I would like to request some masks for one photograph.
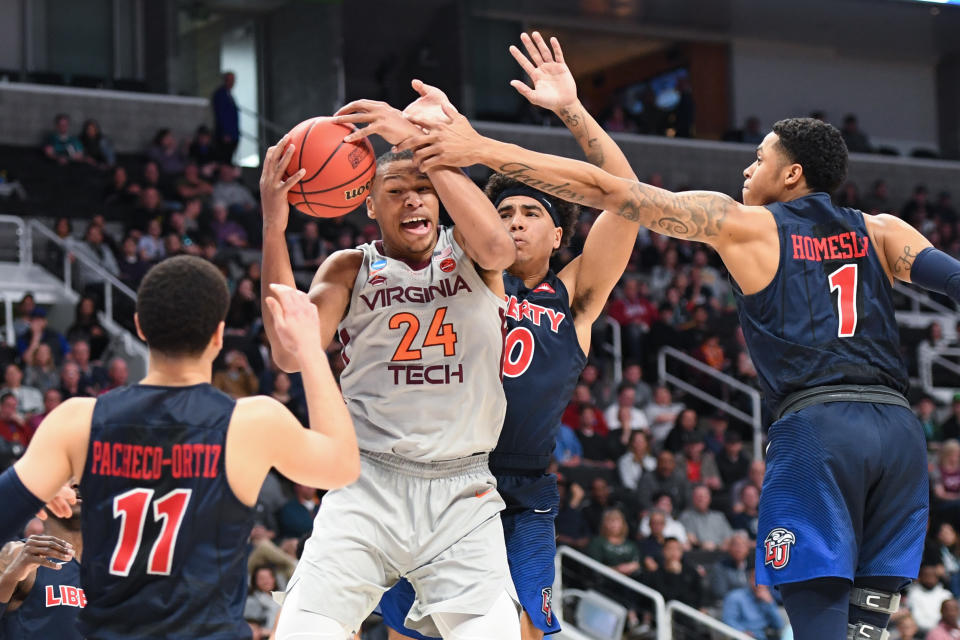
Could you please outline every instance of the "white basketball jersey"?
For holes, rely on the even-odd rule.
[[[493,450],[501,431],[506,405],[501,379],[505,302],[489,290],[453,236],[452,228],[441,228],[430,264],[420,270],[380,254],[375,242],[359,246],[364,258],[354,285],[349,310],[338,329],[346,366],[339,381],[355,426],[360,449],[391,453],[418,461],[447,460]]]

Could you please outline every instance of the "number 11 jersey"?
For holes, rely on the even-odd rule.
[[[361,450],[392,454],[420,462],[448,460],[489,452],[495,446],[503,424],[506,403],[501,378],[506,303],[486,286],[473,264],[453,238],[453,229],[441,227],[431,259],[425,264],[413,265],[384,256],[379,241],[359,246],[364,257],[356,278],[348,312],[338,327],[345,365],[340,381]]]
[[[184,387],[135,385],[114,390],[96,399],[86,463],[80,486],[84,548],[80,579],[88,601],[79,616],[81,634],[92,640],[113,640],[145,638],[234,640],[251,636],[243,618],[246,591],[247,543],[253,523],[253,511],[234,495],[225,474],[225,439],[236,401],[207,383]]]
[[[816,193],[790,201],[766,206],[775,218],[779,234],[780,262],[775,277],[762,291],[746,296],[735,286],[741,326],[770,409],[776,409],[790,393],[817,386],[845,384],[862,385],[884,385],[904,394],[909,380],[900,351],[899,332],[894,313],[890,282],[871,243],[862,211],[835,206],[827,193]]]

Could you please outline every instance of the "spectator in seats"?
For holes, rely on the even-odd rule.
[[[863,206],[857,185],[852,181],[847,181],[836,195],[835,200],[838,206],[862,210]]]
[[[196,130],[188,149],[188,157],[200,167],[201,174],[206,177],[212,176],[218,162],[217,152],[214,145],[210,129],[205,125],[199,125]]]
[[[558,482],[559,504],[558,512],[555,522],[558,546],[567,545],[581,551],[585,549],[590,540],[591,530],[582,510],[585,494],[584,490],[578,483],[566,481]]]
[[[69,359],[77,365],[81,380],[80,385],[86,396],[96,396],[106,380],[106,373],[102,367],[91,359],[91,350],[89,344],[84,340],[77,340],[72,343]]]
[[[227,330],[244,335],[249,331],[254,322],[260,318],[259,297],[254,289],[253,281],[248,277],[244,277],[238,283],[230,304],[225,321]]]
[[[43,395],[43,412],[34,415],[27,419],[27,424],[31,433],[35,433],[40,424],[51,411],[61,404],[62,397],[58,388],[50,388],[45,391]]]
[[[147,158],[156,163],[160,171],[161,176],[174,176],[182,174],[186,165],[186,157],[180,149],[176,138],[170,129],[164,128],[158,130],[147,153]]]
[[[580,375],[579,384],[586,385],[590,391],[590,395],[598,406],[608,406],[612,400],[612,391],[609,385],[604,382],[601,378],[601,374],[598,365],[592,362],[588,362],[584,367]]]
[[[610,440],[609,433],[600,433],[602,416],[597,408],[590,405],[584,405],[581,409],[580,415],[579,428],[576,433],[583,450],[582,462],[589,465],[610,468],[614,468],[616,464],[613,460],[615,451]]]
[[[650,454],[649,445],[649,437],[645,431],[636,431],[631,434],[629,449],[617,461],[618,476],[622,485],[629,490],[636,490],[640,480],[644,475],[655,470],[657,463],[656,459]]]
[[[657,317],[656,307],[649,297],[649,287],[636,279],[627,277],[623,280],[622,295],[615,298],[610,304],[608,315],[620,325],[624,353],[627,357],[636,358],[640,356],[642,346],[643,336],[649,329],[651,324]]]
[[[938,571],[938,575],[954,595],[960,594],[960,543],[955,526],[950,522],[942,522],[936,529],[936,538],[928,537],[928,548],[923,552],[926,559],[929,552],[929,562],[938,565]],[[943,567],[941,574],[939,567]],[[931,536],[935,532],[931,530]]]
[[[748,532],[752,539],[756,539],[757,534],[758,516],[758,509],[760,492],[753,484],[747,484],[742,487],[739,496],[739,500],[734,507],[734,513],[730,520],[731,526],[735,529],[742,529]]]
[[[291,381],[289,375],[282,371],[278,371],[274,378],[273,390],[269,395],[276,400],[285,406],[303,425],[308,427],[306,409],[302,401],[291,394]]]
[[[666,515],[664,525],[663,536],[670,537],[678,539],[687,551],[690,547],[686,530],[682,523],[674,517],[675,512],[672,499],[669,494],[664,492],[654,495],[653,500],[653,506],[649,513],[642,517],[639,525],[638,536],[643,537],[650,535],[651,531],[650,522],[650,515],[655,509]]]
[[[655,297],[662,298],[671,284],[679,270],[679,254],[674,246],[668,244],[661,261],[653,266],[650,276],[650,287]],[[658,308],[658,315],[660,311]]]
[[[873,149],[869,141],[867,134],[859,128],[857,117],[853,114],[849,114],[844,117],[841,134],[850,152],[872,153]]]
[[[960,522],[960,441],[953,439],[944,442],[937,454],[937,460],[930,468],[930,484],[932,489],[933,497],[931,508],[934,514],[954,522]]]
[[[752,569],[754,557],[754,547],[748,534],[744,531],[734,531],[725,543],[726,551],[726,556],[712,567],[708,575],[710,590],[714,599],[721,599],[730,591],[741,588],[749,588],[753,583]]]
[[[580,417],[582,409],[588,406],[592,408],[594,403],[589,387],[579,382],[575,387],[571,402],[566,408],[561,419],[563,424],[566,424],[575,430],[580,430]],[[597,431],[605,436],[609,431],[604,418],[602,412],[597,411]]]
[[[941,617],[941,607],[944,602],[953,598],[952,594],[939,582],[935,565],[923,564],[920,568],[918,579],[906,589],[906,603],[921,633],[925,634],[936,627]]]
[[[901,607],[903,614],[899,615],[900,611],[896,612],[891,618],[890,633],[888,640],[924,640],[923,636],[919,635],[919,627],[907,608]]]
[[[915,186],[910,199],[904,204],[900,211],[900,217],[918,228],[921,232],[926,234],[930,228],[925,222],[932,217],[931,205],[928,200],[928,192],[926,186],[921,183]]]
[[[218,179],[214,185],[212,196],[214,202],[225,205],[232,214],[248,217],[256,213],[257,202],[249,189],[238,180],[239,174],[239,169],[230,165],[221,165],[218,174]]]
[[[90,347],[91,360],[99,360],[109,343],[109,338],[104,328],[97,317],[96,301],[91,296],[83,296],[76,306],[74,323],[67,330],[66,337],[71,343],[81,340],[86,341]]]
[[[81,384],[82,380],[79,368],[75,362],[69,361],[64,363],[60,370],[60,385],[59,389],[62,399],[65,400],[75,397],[87,397],[88,395]]]
[[[218,248],[242,248],[248,245],[247,234],[243,226],[232,220],[228,219],[228,210],[225,204],[219,203],[215,203],[212,208],[213,214],[213,221],[211,224],[211,229],[217,244]]]
[[[15,338],[18,339],[28,334],[31,326],[31,315],[36,306],[34,296],[30,293],[25,293],[21,299],[17,304],[17,312],[13,323]]]
[[[721,411],[717,411],[710,416],[708,420],[708,427],[703,440],[707,450],[712,453],[716,461],[724,451],[724,446],[725,438],[729,424],[727,415]]]
[[[747,478],[750,468],[750,459],[743,450],[742,436],[735,430],[729,430],[725,432],[723,451],[715,459],[722,484],[727,487],[733,487]]]
[[[24,359],[29,363],[24,372],[24,379],[26,384],[37,389],[44,393],[49,389],[58,387],[60,383],[60,375],[53,358],[51,347],[45,343],[40,343],[34,351],[31,359]]]
[[[160,191],[156,187],[148,186],[142,189],[137,206],[131,213],[125,227],[125,232],[135,231],[141,234],[148,229],[151,222],[156,221],[160,224],[168,211],[163,201]]]
[[[11,393],[16,397],[19,411],[27,416],[41,412],[43,408],[43,393],[35,387],[23,385],[23,373],[17,364],[11,363],[6,366],[4,372],[4,386],[0,390],[0,394]]]
[[[227,369],[215,372],[212,385],[234,398],[241,398],[255,395],[258,391],[259,383],[248,362],[246,355],[238,350],[231,350],[225,355],[224,359]]]
[[[64,357],[69,350],[69,344],[63,335],[48,326],[46,309],[37,306],[31,313],[31,326],[28,334],[17,340],[17,347],[23,361],[28,363],[32,360],[34,351],[42,344],[49,345],[55,364],[58,365],[63,361]]]
[[[277,590],[277,577],[272,566],[267,565],[257,567],[252,571],[249,591],[244,609],[244,620],[255,623],[260,633],[255,633],[253,640],[268,640],[281,606],[273,600],[272,592]]]
[[[749,353],[745,349],[737,352],[733,374],[737,380],[755,388],[759,389],[758,374]]]
[[[70,117],[63,112],[54,117],[54,132],[48,135],[44,144],[43,151],[46,157],[62,165],[72,162],[78,162],[83,160],[83,147],[81,142],[74,136],[69,133],[70,127]]]
[[[132,207],[137,203],[141,189],[140,185],[130,181],[127,170],[122,166],[115,166],[112,171],[110,180],[103,192],[103,200],[104,204],[109,205]]]
[[[702,608],[705,604],[701,575],[695,569],[684,562],[684,548],[680,541],[675,538],[667,537],[663,546],[663,563],[654,571],[643,575],[643,582],[661,593],[666,601],[677,600],[697,609]]]
[[[146,228],[146,232],[139,240],[137,244],[137,250],[142,259],[148,263],[153,263],[158,262],[166,257],[163,244],[162,231],[162,226],[159,218],[151,218],[147,224]]]
[[[757,460],[753,460],[749,463],[746,477],[731,485],[726,485],[731,487],[731,498],[732,502],[736,507],[742,488],[748,484],[752,485],[756,488],[758,492],[762,490],[763,480],[765,473],[765,461],[761,459]]]
[[[865,196],[862,203],[863,211],[870,214],[887,213],[891,213],[893,209],[889,200],[888,188],[886,183],[883,179],[878,179],[873,183],[870,193]]]
[[[683,434],[683,446],[681,455],[677,456],[677,467],[691,485],[704,484],[712,491],[718,491],[722,485],[713,454],[706,450],[702,433],[698,431]]]
[[[185,254],[186,252],[178,235],[174,233],[169,233],[164,236],[163,240],[164,252],[169,257]]]
[[[930,396],[922,395],[918,401],[914,409],[916,415],[922,426],[926,440],[930,444],[935,448],[942,438],[940,426],[937,420],[935,411],[936,406],[933,400]]]
[[[615,508],[604,511],[599,534],[591,540],[586,549],[586,554],[595,560],[627,576],[631,576],[640,572],[641,568],[639,551],[635,543],[628,539],[628,526],[623,512]]]
[[[610,114],[603,122],[603,129],[611,133],[619,133],[624,132],[635,133],[637,130],[636,125],[628,118],[622,105],[618,103],[612,106]]]
[[[598,476],[591,479],[589,499],[583,508],[583,514],[592,532],[595,534],[599,533],[604,511],[621,505],[615,500],[608,482],[603,476]]]
[[[106,169],[116,164],[116,157],[112,144],[108,138],[104,136],[97,121],[93,119],[88,119],[83,123],[79,140],[82,146],[83,160],[101,169]]]
[[[186,219],[182,211],[175,211],[170,213],[167,219],[167,226],[165,230],[165,235],[176,235],[180,243],[183,252],[192,255],[199,255],[201,252],[200,246],[194,236],[187,230]]]
[[[638,530],[638,547],[644,572],[655,572],[663,563],[663,546],[667,537],[665,533],[667,521],[670,517],[668,513],[654,507],[649,512],[646,519],[648,533],[645,537]]]
[[[140,183],[141,191],[151,187],[157,189],[161,202],[171,199],[174,194],[171,192],[169,182],[163,175],[157,162],[152,160],[148,160],[143,167]]]
[[[320,501],[314,488],[295,483],[293,487],[294,495],[280,510],[278,514],[278,535],[282,538],[299,538],[310,533],[313,527],[313,520],[316,515]]]
[[[684,409],[684,405],[680,403],[674,403],[669,389],[662,385],[655,388],[652,401],[644,409],[651,431],[654,443],[654,449],[660,448],[663,442],[674,427],[675,422],[680,413]]]
[[[721,344],[719,335],[715,333],[708,333],[703,341],[694,353],[695,357],[719,372],[723,372],[728,368],[729,362],[726,358],[724,350]]]
[[[316,221],[310,220],[304,224],[302,232],[295,242],[289,242],[292,267],[296,270],[308,272],[311,278],[328,254],[327,247],[319,235],[319,228]]]
[[[118,264],[120,280],[133,289],[136,290],[150,265],[143,257],[142,253],[138,248],[138,242],[132,235],[128,235],[125,239],[122,245],[120,258]]]
[[[752,568],[749,572],[750,586],[736,589],[728,593],[723,599],[722,619],[724,623],[755,638],[779,638],[784,625],[784,621],[767,585],[755,585],[754,572]]]
[[[100,392],[101,395],[117,388],[127,385],[128,379],[128,366],[126,361],[122,358],[118,357],[114,357],[109,362],[107,369],[107,379]]]
[[[215,140],[219,162],[230,164],[239,143],[239,110],[230,90],[235,86],[236,77],[234,73],[228,71],[223,74],[221,86],[214,92],[211,99],[214,121]]]
[[[689,408],[685,408],[678,414],[673,426],[664,441],[663,447],[677,455],[682,451],[686,437],[690,434],[697,433],[702,437],[702,432],[699,427],[699,417],[696,411]]]
[[[618,387],[617,401],[606,409],[604,413],[604,418],[611,431],[623,430],[628,431],[646,430],[650,427],[645,414],[635,406],[636,388],[629,383],[625,382]]]
[[[714,551],[722,548],[733,532],[726,518],[721,512],[710,509],[711,497],[710,488],[702,484],[694,487],[692,493],[691,506],[680,515],[680,521],[686,530],[689,542],[694,547],[706,551]]]
[[[212,196],[213,192],[213,185],[201,177],[200,170],[196,162],[190,161],[185,166],[183,174],[175,183],[175,189],[180,200],[185,201],[195,198],[199,199],[203,202],[208,202]]]
[[[941,191],[938,195],[938,199],[935,205],[935,213],[941,220],[950,224],[954,224],[959,219],[956,211],[952,204],[952,200],[951,193],[947,191]]]
[[[679,511],[685,509],[688,503],[689,486],[685,477],[677,472],[675,456],[669,451],[664,450],[657,455],[657,466],[653,473],[646,474],[640,479],[637,489],[637,496],[639,504],[645,507],[652,505],[655,496],[661,493],[666,493],[672,500],[673,507]]]
[[[119,275],[119,268],[113,253],[104,242],[104,232],[102,227],[91,223],[87,228],[83,243],[73,243],[71,251],[74,255],[83,257],[113,276]],[[102,299],[107,281],[105,277],[87,265],[82,260],[77,260],[74,267],[75,275],[79,288],[83,294],[95,294]]]
[[[643,370],[640,364],[634,361],[628,361],[623,368],[623,377],[622,384],[629,384],[634,390],[634,405],[641,410],[652,400],[653,394],[651,387],[643,380]]]
[[[958,624],[958,618],[960,618],[960,609],[956,598],[951,598],[946,600],[941,604],[940,613],[941,615],[939,623],[928,634],[925,640],[957,640],[960,636],[960,624]]]
[[[28,445],[33,433],[18,410],[17,398],[13,393],[5,392],[0,396],[0,438],[15,446],[14,454],[17,458]]]
[[[581,465],[583,454],[583,448],[577,435],[569,426],[561,423],[558,431],[557,440],[554,452],[554,457],[560,466],[571,466],[573,467]]]

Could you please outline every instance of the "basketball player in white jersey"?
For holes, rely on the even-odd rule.
[[[380,158],[367,203],[368,215],[379,224],[383,240],[332,254],[318,270],[309,292],[320,313],[321,343],[327,346],[336,334],[344,346],[341,385],[361,447],[362,473],[357,483],[325,495],[299,565],[288,586],[277,630],[278,639],[342,640],[358,630],[385,590],[405,576],[416,589],[417,599],[406,622],[413,628],[459,640],[520,637],[518,609],[507,562],[499,513],[504,506],[488,468],[488,454],[497,442],[506,407],[500,379],[505,304],[501,273],[515,258],[514,244],[489,200],[461,171],[444,168],[425,175],[415,168],[408,154],[386,154]],[[295,285],[285,239],[289,208],[285,194],[303,173],[282,179],[294,149],[286,138],[266,153],[261,183],[264,215],[263,283]],[[408,136],[410,126],[395,109],[378,102],[393,115],[382,120],[380,135],[394,143]],[[265,303],[264,321],[278,366],[294,372],[299,365],[276,339],[274,322]],[[438,227],[440,198],[457,225],[454,229]]]

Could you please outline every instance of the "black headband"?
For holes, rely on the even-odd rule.
[[[562,227],[562,224],[556,211],[554,205],[544,193],[531,187],[524,185],[519,185],[507,189],[499,194],[494,204],[497,209],[502,201],[509,197],[520,196],[524,196],[532,198],[542,205],[553,221],[555,226]]]

